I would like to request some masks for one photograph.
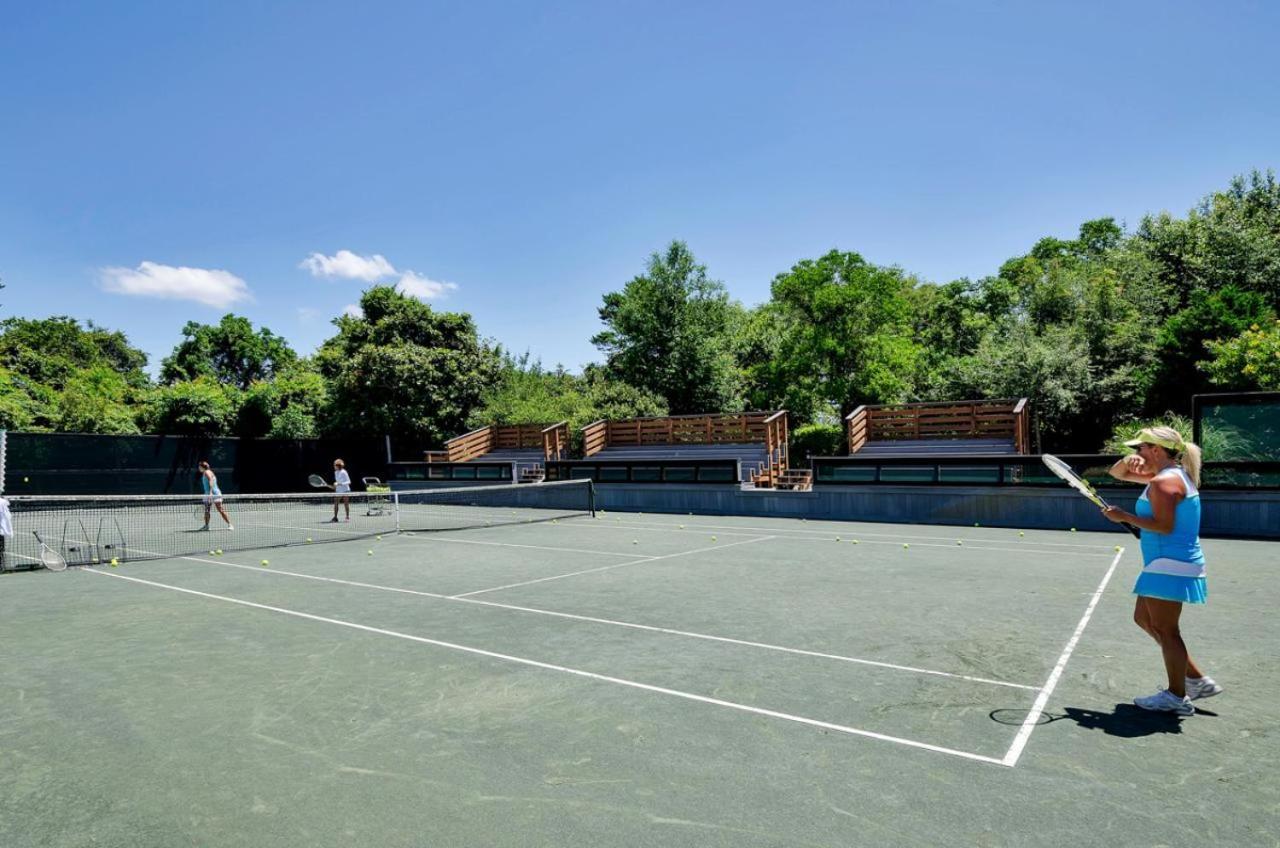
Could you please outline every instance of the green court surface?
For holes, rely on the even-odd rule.
[[[0,846],[30,846],[1247,846],[1280,844],[1280,744],[1276,729],[1280,544],[1207,540],[1211,602],[1184,614],[1184,632],[1194,655],[1227,689],[1190,718],[1141,712],[1130,699],[1154,691],[1164,675],[1156,645],[1132,624],[1130,588],[1141,561],[1128,535],[715,517],[610,513],[537,524],[401,535],[275,549],[7,574],[1,578]]]

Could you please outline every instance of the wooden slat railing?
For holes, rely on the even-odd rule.
[[[1027,453],[1030,446],[1029,403],[1023,398],[972,401],[859,406],[846,417],[846,436],[850,455],[856,453],[868,442],[927,439],[955,439],[978,438],[1009,439],[1019,453]]]
[[[609,422],[603,419],[595,421],[583,428],[584,442],[584,457],[590,457],[608,446],[609,428]]]
[[[765,420],[775,413],[767,412],[735,413],[652,417],[593,423],[584,429],[584,436],[588,429],[602,423],[606,426],[605,442],[595,450],[608,446],[633,446],[679,444],[704,444],[761,442],[765,440]]]
[[[766,465],[757,481],[757,485],[773,487],[788,467],[788,443],[789,439],[788,416],[786,410],[781,410],[764,419],[766,452],[767,454]]]
[[[540,433],[541,437],[544,460],[549,461],[560,461],[568,458],[569,442],[569,426],[568,421],[562,421],[542,429]]]
[[[493,448],[493,427],[486,426],[446,441],[445,446],[447,454],[447,462],[464,462],[474,459],[487,453]]]

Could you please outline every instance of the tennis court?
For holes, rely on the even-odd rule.
[[[1280,548],[1270,543],[1206,540],[1213,600],[1183,617],[1192,651],[1229,690],[1189,719],[1141,712],[1129,702],[1162,679],[1158,649],[1130,623],[1130,587],[1141,560],[1128,535],[609,512],[432,532],[377,532],[339,541],[233,552],[226,529],[201,534],[202,554],[5,575],[0,584],[3,629],[0,845],[118,845],[429,846],[1274,845],[1280,747],[1273,727]],[[287,523],[317,539],[329,508],[291,506]]]

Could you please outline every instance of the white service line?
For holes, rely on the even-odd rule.
[[[1022,724],[1011,746],[1002,760],[1003,764],[1011,767],[1015,766],[1029,739],[1042,713],[1089,621],[1124,553],[1123,547],[1116,554],[1110,566],[1092,596],[1083,614],[1026,718]]]
[[[284,576],[442,600],[513,611],[679,636],[843,662],[1019,689],[1038,691],[1040,687],[955,673],[846,656],[675,629],[483,600],[337,578],[327,577],[273,568],[269,569],[222,560],[214,560],[191,556],[185,556],[180,559],[246,570],[256,574]]]
[[[777,538],[773,536],[762,536],[726,544],[695,549],[605,566],[556,575],[458,594],[449,597],[456,598],[465,598],[480,594],[567,578],[586,574],[595,573],[628,566],[647,563],[699,553],[730,548],[735,546],[768,540]]]
[[[668,688],[472,647],[303,612],[185,588],[110,572],[89,570],[81,572],[99,575],[266,611],[457,651],[655,693],[846,734],[878,740],[996,765],[1008,765],[1000,759],[851,727]]]
[[[846,530],[819,530],[803,528],[771,527],[750,527],[739,525],[724,525],[696,523],[690,526],[721,530],[734,530],[796,535],[817,535],[829,538],[835,535],[863,537],[881,537],[897,541],[918,539],[934,541],[944,540],[948,537],[933,535],[908,535],[858,531],[853,528]],[[1096,549],[1103,546],[1098,544],[1043,542],[1030,541],[1024,544],[1045,547],[1076,548]],[[662,522],[645,521],[639,522],[622,521],[614,523],[623,526],[638,526],[646,525],[651,528],[675,528],[679,526]],[[1012,540],[975,537],[970,537],[973,541],[982,543],[1009,544]],[[956,526],[957,533],[970,528]]]

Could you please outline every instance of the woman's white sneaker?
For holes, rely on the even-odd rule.
[[[1185,682],[1186,693],[1189,700],[1196,700],[1214,696],[1224,691],[1222,686],[1218,684],[1211,678],[1207,676],[1199,679],[1187,678]]]
[[[1134,704],[1143,709],[1152,711],[1171,712],[1180,715],[1194,715],[1195,709],[1189,697],[1179,697],[1163,689],[1153,695],[1134,698]]]

